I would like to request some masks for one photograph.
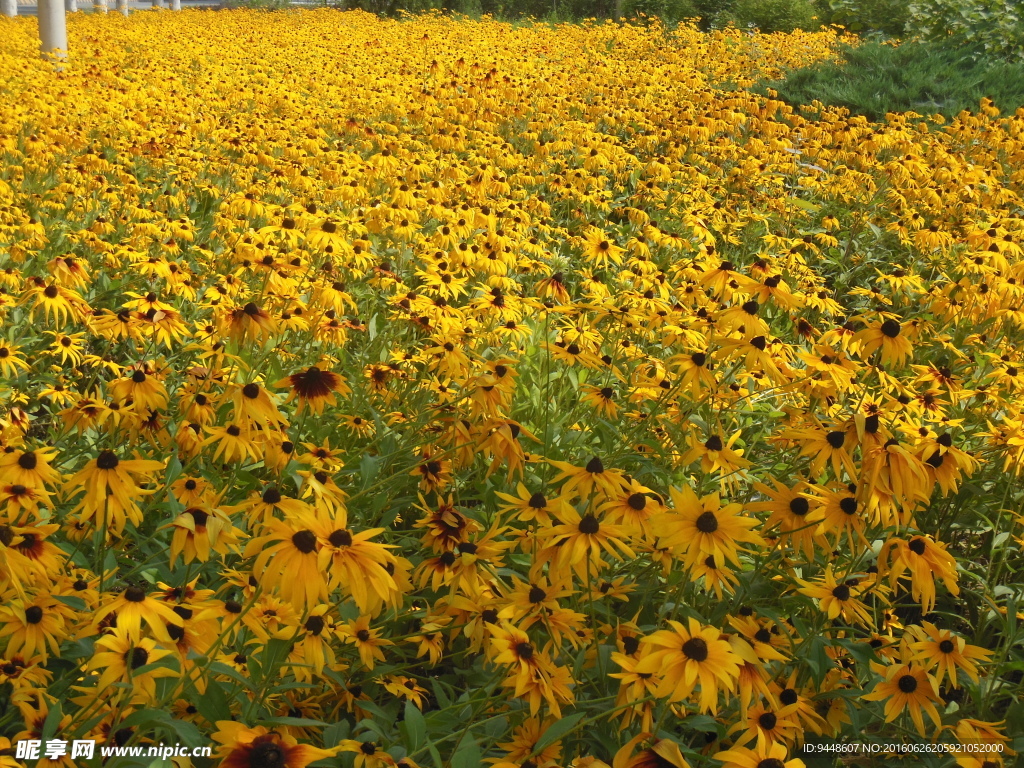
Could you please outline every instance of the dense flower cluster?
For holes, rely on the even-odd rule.
[[[1024,457],[1024,113],[1004,118],[990,102],[950,123],[903,114],[877,125],[814,105],[798,111],[744,89],[788,64],[832,55],[835,32],[770,36],[609,24],[516,26],[427,16],[388,21],[352,11],[153,13],[71,19],[71,61],[59,75],[38,60],[31,19],[0,20],[0,767],[14,765],[11,741],[58,736],[127,744],[216,742],[219,764],[236,768],[324,765],[531,768],[798,768],[803,744],[941,742],[961,748],[944,759],[968,768],[1008,766],[1021,730],[1019,475]]]

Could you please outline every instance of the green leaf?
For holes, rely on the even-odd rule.
[[[450,768],[478,768],[482,763],[480,750],[475,739],[464,740],[459,748],[453,756],[450,764]]]
[[[63,715],[59,699],[53,705],[49,711],[43,725],[41,739],[45,741],[51,738],[55,735],[57,727]]]
[[[406,701],[402,726],[408,742],[407,746],[410,751],[414,751],[424,744],[426,739],[426,723],[422,714],[412,701]]]
[[[564,717],[558,720],[549,727],[538,740],[534,746],[534,754],[539,753],[548,746],[554,743],[573,730],[578,723],[584,718],[584,713],[579,713],[568,717]]]
[[[707,715],[696,714],[688,717],[682,721],[682,725],[697,731],[706,732],[719,732],[720,726],[715,719]]]
[[[323,727],[329,725],[326,722],[307,718],[302,718],[283,716],[263,719],[258,721],[257,725],[273,725],[303,727]]]
[[[212,662],[210,666],[210,671],[218,675],[223,675],[228,677],[236,682],[246,690],[252,692],[256,692],[250,679],[239,673],[232,667],[222,662]]]
[[[54,599],[78,611],[84,611],[89,608],[83,599],[74,595],[53,595]]]
[[[381,462],[381,458],[364,454],[360,462],[360,474],[362,481],[362,487],[364,490],[370,486],[378,474]]]
[[[343,720],[328,726],[323,733],[324,746],[328,748],[335,746],[343,740],[347,738],[350,732],[350,723]]]
[[[220,682],[209,678],[205,693],[198,697],[196,706],[202,716],[212,723],[222,720],[227,720],[231,718],[230,704]]]
[[[202,734],[197,726],[193,723],[183,720],[172,718],[168,723],[177,736],[181,743],[194,747],[204,745],[208,743],[208,739]]]
[[[808,201],[794,197],[790,197],[786,199],[794,205],[804,210],[811,212],[817,212],[821,207]]]

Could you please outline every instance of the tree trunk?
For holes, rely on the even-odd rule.
[[[129,11],[128,0],[116,0],[116,9],[124,15],[127,16],[129,15]]]
[[[108,10],[107,4],[107,0],[93,0],[93,12],[105,14]]]
[[[0,14],[11,17],[17,16],[17,0],[0,0]]]
[[[68,46],[64,3],[60,0],[39,0],[38,15],[41,53],[44,58],[55,63],[57,71],[63,71],[62,62],[66,59]]]
[[[78,11],[77,0],[64,0],[65,11],[69,13],[73,13]]]
[[[163,8],[164,6],[162,0],[152,0],[152,2],[151,6],[154,8]]]
[[[171,0],[170,7],[172,11],[181,11],[181,0]]]

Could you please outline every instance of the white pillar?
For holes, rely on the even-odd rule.
[[[116,0],[116,9],[124,15],[127,16],[129,15],[129,9],[128,0]]]
[[[40,47],[43,57],[55,62],[57,71],[63,71],[61,63],[66,57],[68,46],[64,3],[60,0],[38,0],[38,15],[40,39],[41,43]]]
[[[164,6],[162,0],[152,0],[151,6],[154,8],[163,8]]]
[[[11,17],[17,16],[17,0],[0,0],[0,14]]]
[[[171,0],[170,7],[172,11],[181,11],[181,0]]]
[[[104,13],[102,14],[108,13],[107,0],[93,0],[93,13]]]

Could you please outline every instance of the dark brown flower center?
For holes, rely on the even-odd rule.
[[[647,499],[645,495],[641,493],[634,493],[627,498],[627,503],[630,508],[636,511],[641,511],[645,508]]]
[[[128,661],[131,669],[134,670],[146,665],[149,655],[147,649],[140,647],[134,647],[128,654]]]
[[[111,470],[116,468],[120,461],[113,451],[107,450],[103,450],[99,455],[97,459],[97,468],[103,470]]]
[[[353,539],[352,534],[347,530],[343,529],[339,529],[332,532],[328,538],[328,540],[334,547],[344,547],[351,546]]]
[[[316,537],[314,533],[306,529],[296,532],[290,539],[297,550],[304,554],[310,553],[315,549],[316,543]]]
[[[281,745],[271,741],[265,741],[254,744],[249,754],[248,764],[248,768],[283,768],[286,764],[286,755]]]
[[[699,637],[692,637],[683,644],[682,649],[683,653],[690,659],[699,663],[705,661],[709,655],[709,650],[706,641]]]
[[[901,328],[900,323],[895,320],[889,319],[882,323],[880,330],[887,338],[895,338],[900,334]]]
[[[827,434],[826,440],[831,447],[835,449],[841,448],[844,444],[846,436],[844,431],[832,431]]]
[[[906,694],[910,694],[917,690],[918,684],[918,680],[912,675],[907,674],[900,677],[898,681],[898,687],[900,691]]]
[[[695,525],[698,531],[707,534],[713,533],[718,530],[719,524],[716,517],[713,512],[706,511],[697,518]]]

